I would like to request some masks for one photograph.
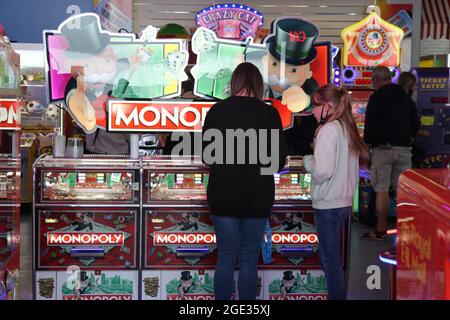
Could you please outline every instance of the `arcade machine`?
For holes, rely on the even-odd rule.
[[[208,183],[208,168],[202,164],[199,158],[162,156],[143,159],[143,238],[141,299],[146,300],[151,299],[174,300],[182,299],[191,300],[214,300],[213,282],[216,259],[216,248],[214,231],[206,200],[206,191]]]
[[[142,299],[213,299],[213,280],[216,257],[215,239],[206,201],[206,190],[208,182],[208,169],[194,158],[178,158],[152,157],[143,159],[143,238],[144,250],[142,254],[143,265],[141,295]],[[275,206],[266,230],[263,252],[259,265],[259,282],[258,299],[326,299],[327,294],[325,278],[318,257],[318,244],[309,192],[311,177],[303,170],[301,158],[290,158],[285,169],[275,176],[276,192]],[[203,28],[199,28],[193,36],[192,50],[197,54],[197,63],[192,70],[196,83],[194,94],[205,98],[225,98],[227,84],[238,59],[229,58],[242,55],[242,39],[230,40],[231,34],[226,40]],[[310,67],[319,80],[328,83],[330,76],[331,45],[321,42],[317,46],[318,56],[323,57]],[[204,108],[210,108],[207,102],[193,103],[188,106],[193,114],[202,115]],[[248,45],[247,53],[251,52],[253,59],[258,56],[258,50],[266,52],[264,47]],[[161,113],[174,102],[157,102],[153,104]],[[347,258],[347,229],[342,238],[343,257]],[[280,113],[284,125],[289,127],[292,114]],[[180,125],[169,129],[175,131],[190,129]],[[237,26],[223,21],[217,25],[227,24],[229,30]],[[222,12],[230,9],[217,5],[216,10]],[[198,20],[210,20],[199,12]],[[158,122],[154,130],[165,129]],[[208,8],[203,13],[209,15],[214,8]],[[134,104],[141,111],[146,105]],[[140,123],[127,129],[143,127]],[[112,124],[118,118],[113,115]],[[110,129],[121,129],[113,125]],[[211,15],[220,17],[225,14]],[[109,108],[114,111],[114,104]],[[236,291],[234,297],[238,298]]]
[[[373,92],[372,77],[372,72],[375,67],[380,65],[389,67],[392,73],[392,78],[393,82],[397,81],[400,74],[400,44],[404,34],[403,30],[383,20],[373,11],[367,17],[360,21],[343,29],[341,35],[344,44],[341,56],[341,86],[350,92],[352,99],[352,110],[356,124],[362,137],[364,133],[365,114],[368,101]],[[360,217],[364,217],[368,214],[370,200],[373,196],[373,190],[370,185],[370,176],[368,170],[360,170],[360,183],[358,194],[355,198],[355,211],[357,211]]]
[[[19,271],[20,207],[20,160],[19,143],[20,121],[20,103],[18,98],[20,94],[19,84],[20,80],[20,57],[13,49],[2,26],[0,24],[0,300],[14,300],[19,299],[18,288]]]
[[[416,147],[422,150],[424,154],[422,158],[418,160],[417,167],[426,168],[443,168],[448,167],[450,160],[450,107],[448,99],[449,97],[449,78],[450,68],[418,68],[413,70],[418,79],[417,88],[417,110],[421,125],[416,140]]]
[[[433,168],[431,169],[420,169],[408,170],[401,175],[399,181],[398,201],[399,201],[397,222],[398,234],[396,265],[396,298],[400,300],[450,300],[450,212],[449,208],[450,198],[450,168]]]
[[[85,156],[81,159],[55,158],[49,155],[43,155],[34,163],[34,219],[33,268],[34,300],[130,300],[138,298],[139,236],[140,190],[139,186],[140,172],[139,161],[117,156],[105,158]],[[76,287],[78,279],[81,287]]]

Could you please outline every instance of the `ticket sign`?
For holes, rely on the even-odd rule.
[[[400,43],[404,36],[404,31],[400,28],[382,19],[373,11],[366,18],[344,29],[341,34],[344,45],[342,55],[343,66],[375,66],[379,65],[388,66],[398,66],[400,63]]]
[[[108,99],[107,103],[108,117],[108,131],[115,132],[121,131],[126,132],[171,132],[175,131],[184,132],[201,132],[207,112],[217,102],[173,101],[136,101],[116,99]],[[292,127],[293,115],[280,101],[273,99],[267,99],[266,103],[272,105],[279,113],[282,122],[283,130]]]
[[[20,130],[20,109],[19,102],[15,99],[0,99],[0,130]]]

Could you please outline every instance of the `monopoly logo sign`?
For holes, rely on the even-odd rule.
[[[167,300],[214,300],[214,295],[210,294],[211,295],[205,294],[190,294],[184,295],[182,298],[180,295],[176,294],[177,295],[169,294],[167,296]]]
[[[47,245],[50,246],[73,245],[110,245],[119,246],[124,245],[125,238],[123,233],[119,232],[103,233],[91,233],[69,232],[54,232],[47,234]]]
[[[216,237],[214,233],[173,233],[155,232],[153,240],[154,245],[185,245],[189,244],[202,245],[211,245],[216,243]]]
[[[116,100],[110,99],[108,102],[108,130],[113,132],[115,131],[138,132],[171,132],[175,131],[194,132],[201,132],[204,121],[207,113],[215,102],[151,101],[132,101]]]
[[[84,294],[79,297],[78,299],[75,295],[65,295],[63,296],[63,300],[107,300],[111,301],[124,300],[132,300],[132,297],[133,298],[131,294],[125,294],[105,295],[88,295]]]
[[[196,19],[198,27],[204,27],[215,32],[219,38],[243,40],[250,36],[254,37],[258,27],[263,26],[263,16],[256,10],[247,6],[238,4],[219,4],[201,10],[197,13],[197,17]]]
[[[327,295],[325,294],[290,294],[286,295],[280,294],[270,294],[269,296],[269,300],[327,300]]]
[[[17,100],[13,99],[0,99],[0,130],[20,130],[20,119],[19,104]]]
[[[285,232],[281,233],[273,233],[272,236],[272,243],[276,245],[291,244],[318,244],[318,238],[316,233],[290,233]]]

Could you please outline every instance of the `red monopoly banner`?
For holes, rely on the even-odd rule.
[[[161,132],[184,131],[201,131],[208,110],[212,107],[215,102],[168,101],[129,101],[109,99],[107,103],[108,113],[108,131],[115,131],[138,132]]]
[[[117,99],[108,99],[107,103],[108,117],[108,131],[115,132],[119,131],[130,132],[171,132],[175,131],[186,132],[201,132],[206,115],[209,110],[216,102],[171,101],[129,101]],[[273,99],[268,99],[273,106],[279,113],[284,130],[292,126],[292,114],[280,101]]]
[[[15,99],[0,99],[0,130],[20,130],[21,126],[20,125],[20,109],[19,102]]]

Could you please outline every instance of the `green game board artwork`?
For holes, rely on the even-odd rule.
[[[205,276],[201,277],[196,273],[192,276],[192,284],[189,288],[187,293],[196,294],[213,294],[214,292],[213,277],[207,272],[205,272]],[[178,294],[178,289],[182,282],[178,279],[174,279],[168,282],[166,286],[166,290],[167,294]]]
[[[264,56],[267,51],[265,46],[258,44],[253,44],[251,38],[247,40],[250,44],[246,45],[239,41],[226,40],[218,39],[213,31],[203,28],[199,28],[194,34],[192,38],[192,47],[193,51],[197,56],[197,64],[192,68],[191,73],[195,80],[194,94],[199,96],[223,99],[229,97],[229,85],[232,73],[237,66],[244,61],[244,54],[254,54]]]
[[[133,280],[123,279],[118,275],[114,275],[109,277],[104,273],[101,274],[101,276],[97,276],[91,271],[88,277],[88,285],[86,290],[83,294],[96,294],[100,295],[109,294],[133,294]],[[74,294],[74,286],[66,281],[62,286],[61,291],[63,295],[70,295]]]

